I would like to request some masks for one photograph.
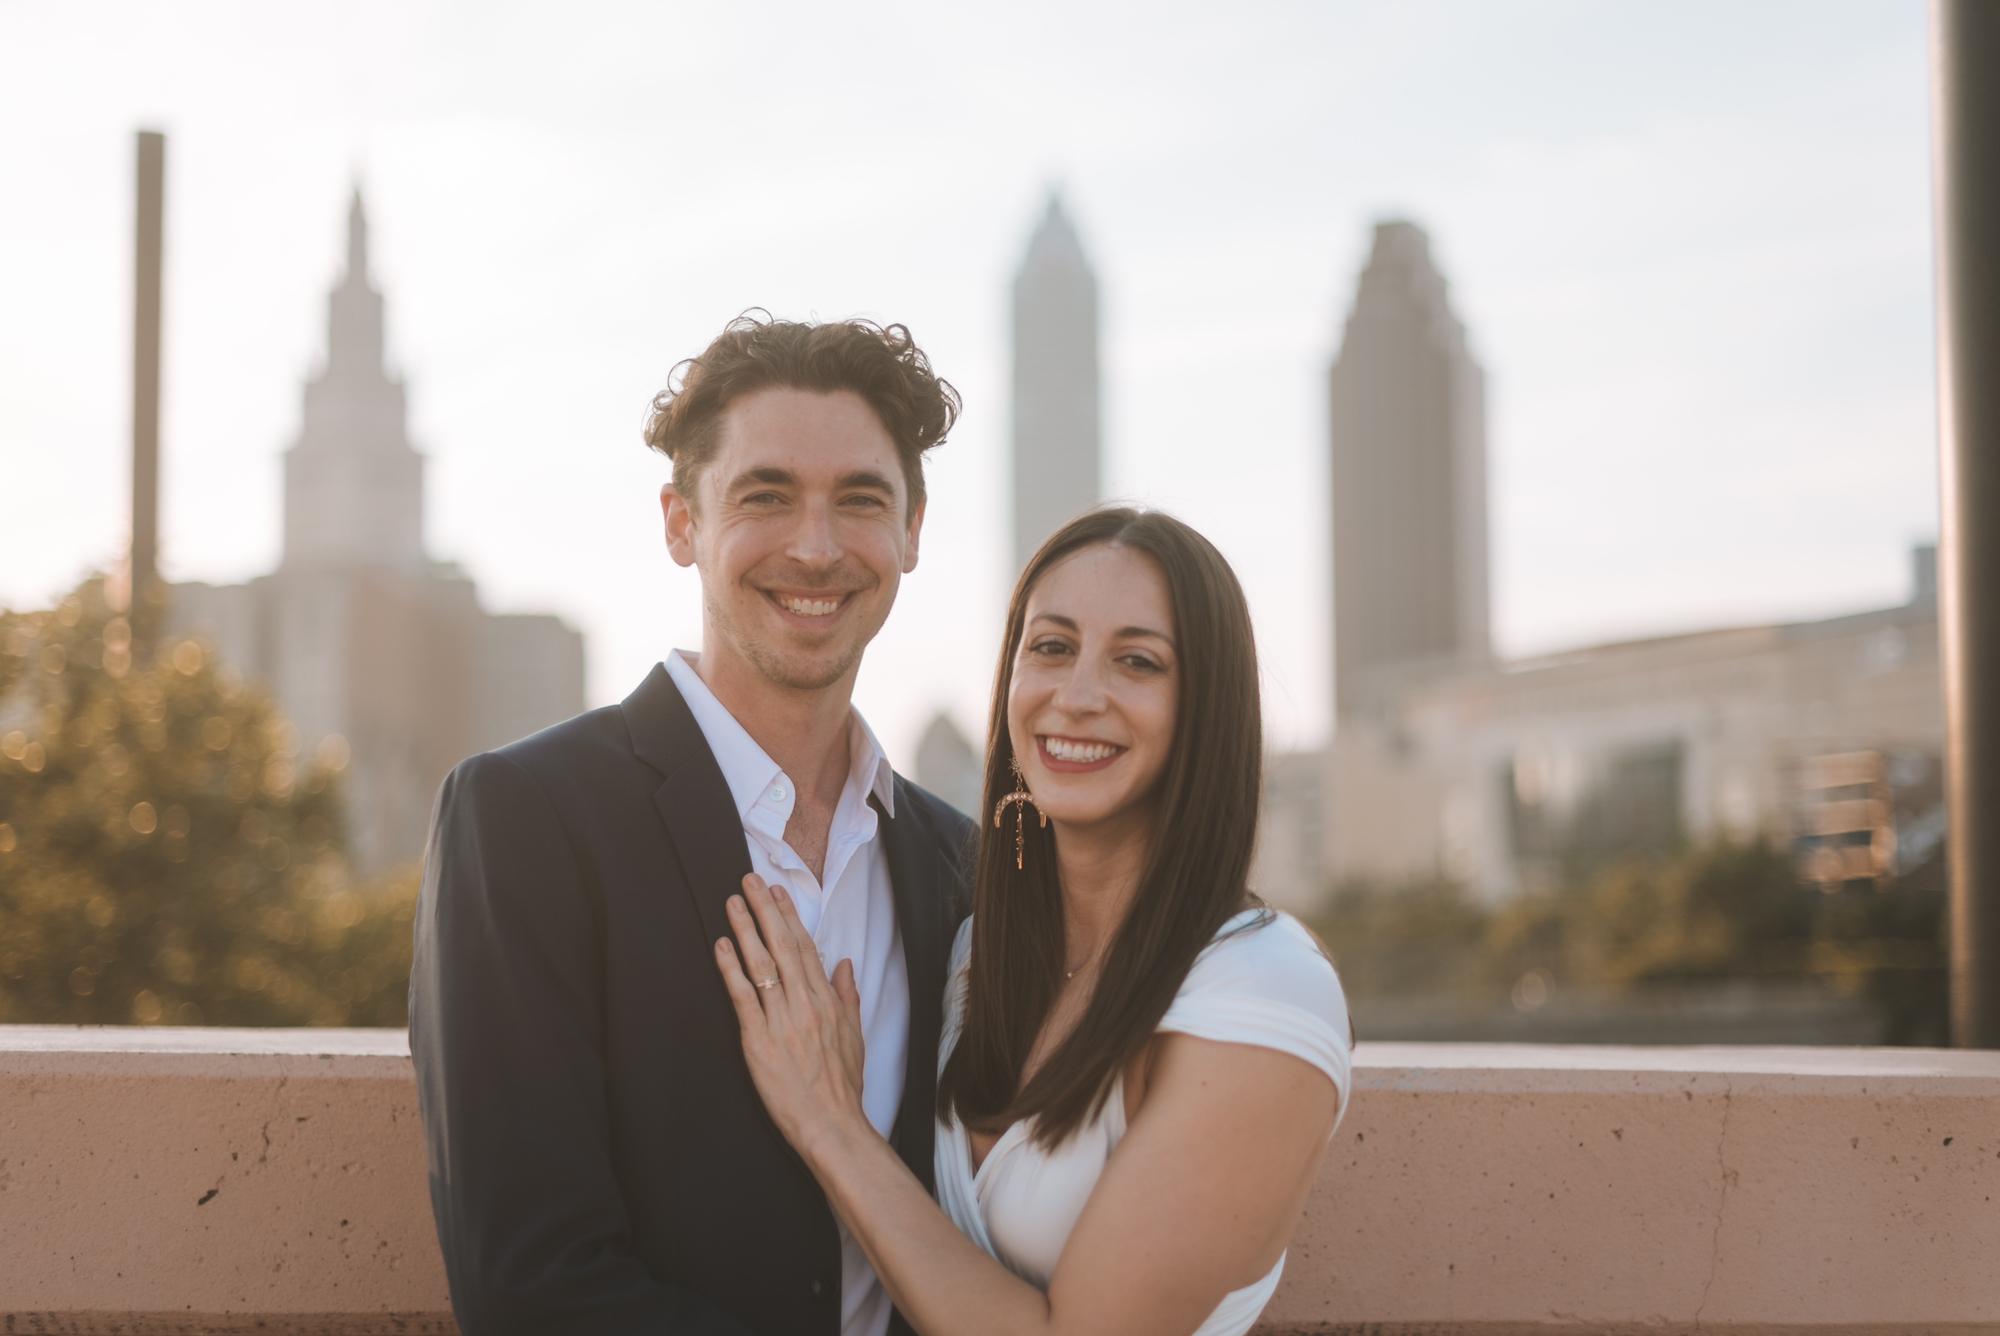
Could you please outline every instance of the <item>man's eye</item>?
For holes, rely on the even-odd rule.
[[[878,496],[863,493],[850,496],[844,499],[844,504],[852,508],[879,509],[883,508],[886,503]]]
[[[777,493],[771,492],[761,492],[748,495],[742,499],[744,505],[754,505],[775,504],[781,499]]]

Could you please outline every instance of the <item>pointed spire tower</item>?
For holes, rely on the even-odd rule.
[[[1097,283],[1077,232],[1054,189],[1012,284],[1013,405],[1012,454],[1014,572],[1018,572],[1050,533],[1078,513],[1096,504],[1102,495],[1099,317]]]
[[[285,457],[284,565],[288,567],[378,565],[415,568],[426,564],[422,530],[424,462],[408,441],[404,384],[387,372],[384,355],[384,298],[369,279],[367,218],[358,184],[349,206],[346,272],[329,297],[326,361],[305,385],[301,433]]]
[[[1378,223],[1330,378],[1336,706],[1340,718],[1367,711],[1384,686],[1407,681],[1412,670],[1477,663],[1490,655],[1484,372],[1471,355],[1464,326],[1451,309],[1446,281],[1435,265],[1427,235],[1414,222],[1391,220]]]

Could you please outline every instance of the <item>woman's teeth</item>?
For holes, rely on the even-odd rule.
[[[775,595],[774,599],[780,606],[797,615],[806,616],[828,616],[840,606],[840,599],[806,599]]]
[[[1046,736],[1042,741],[1050,756],[1058,760],[1082,763],[1090,763],[1109,758],[1124,749],[1109,744],[1077,741]]]

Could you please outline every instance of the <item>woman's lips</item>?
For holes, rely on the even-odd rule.
[[[1126,752],[1126,748],[1094,740],[1066,738],[1057,736],[1036,735],[1038,756],[1044,766],[1055,773],[1086,773],[1102,770],[1114,763]]]

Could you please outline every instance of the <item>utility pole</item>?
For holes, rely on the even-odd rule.
[[[2000,76],[2000,4],[1990,0],[1932,0],[1932,59],[1941,516],[1939,571],[1941,653],[1947,724],[1948,859],[1950,874],[1950,1010],[1953,1045],[2000,1049]]]
[[[152,131],[138,132],[135,218],[134,319],[133,363],[130,585],[129,606],[136,636],[141,623],[149,622],[158,583],[159,444],[165,135]]]

